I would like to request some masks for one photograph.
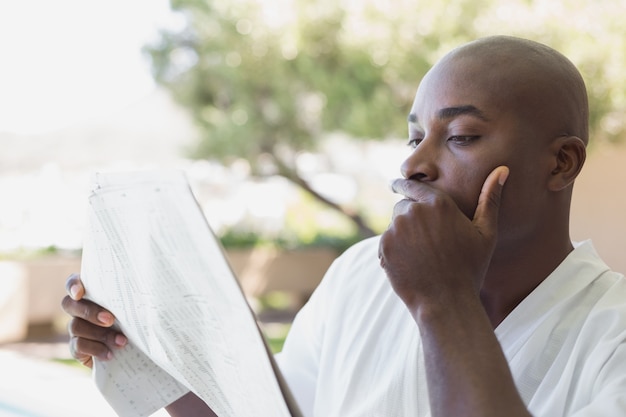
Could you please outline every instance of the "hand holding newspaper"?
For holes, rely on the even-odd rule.
[[[84,244],[81,276],[86,289],[86,297],[111,311],[116,317],[116,325],[128,337],[129,345],[116,353],[110,362],[95,361],[94,377],[101,392],[121,417],[147,416],[191,391],[204,400],[219,417],[286,416],[301,416],[273,360],[251,310],[226,260],[222,249],[205,219],[183,174],[174,170],[130,173],[98,174],[94,176],[86,235]]]

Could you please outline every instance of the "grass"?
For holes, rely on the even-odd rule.
[[[52,362],[59,363],[65,365],[74,367],[80,369],[85,370],[85,372],[91,372],[90,369],[82,364],[77,360],[70,358],[52,358]]]
[[[266,323],[262,325],[262,329],[264,333],[269,346],[272,353],[277,353],[281,351],[283,347],[287,334],[290,328],[290,324],[278,323]]]

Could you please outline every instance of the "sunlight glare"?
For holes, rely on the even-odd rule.
[[[3,65],[0,71],[0,130],[23,134],[43,133],[94,118],[129,104],[146,94],[154,87],[147,64],[140,52],[142,46],[156,35],[156,27],[171,25],[175,22],[166,0],[145,0],[129,2],[118,0],[103,2],[92,0],[30,0],[18,2],[0,2],[0,48]]]

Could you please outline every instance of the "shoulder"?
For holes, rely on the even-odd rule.
[[[353,263],[357,265],[368,265],[373,259],[376,263],[378,259],[378,252],[380,236],[377,236],[365,239],[348,248],[338,259],[339,261]]]
[[[314,293],[314,298],[338,301],[358,296],[364,292],[369,293],[380,291],[387,291],[389,286],[388,281],[380,265],[378,257],[378,247],[379,237],[372,237],[357,243],[342,253],[331,265]]]
[[[359,242],[348,249],[335,260],[329,269],[326,278],[334,281],[338,280],[344,282],[352,278],[359,277],[362,279],[378,276],[382,271],[378,259],[379,235]]]

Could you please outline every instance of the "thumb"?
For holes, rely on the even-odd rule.
[[[509,168],[505,166],[499,166],[492,171],[486,179],[481,190],[478,200],[478,204],[472,222],[482,235],[489,239],[494,239],[497,231],[498,216],[500,205],[502,190],[505,183],[509,175]]]
[[[73,300],[78,300],[82,299],[85,294],[85,290],[79,275],[77,274],[72,274],[67,278],[65,286],[67,292]]]

